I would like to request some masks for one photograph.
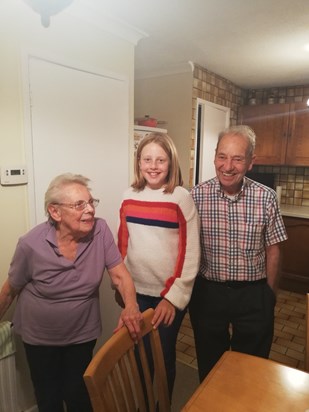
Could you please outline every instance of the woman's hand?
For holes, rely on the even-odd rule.
[[[162,323],[163,323],[163,325],[167,327],[171,325],[175,317],[176,311],[175,307],[167,300],[166,299],[162,299],[155,309],[155,313],[152,320],[153,327],[156,328]]]
[[[19,292],[19,290],[15,289],[10,285],[8,277],[2,287],[0,291],[0,319],[1,319],[13,301],[15,297]]]
[[[127,269],[123,262],[112,268],[108,270],[113,284],[118,291],[120,295],[119,299],[116,301],[120,303],[120,298],[121,296],[121,304],[124,308],[121,313],[119,321],[114,333],[118,331],[122,326],[126,326],[134,342],[136,342],[141,338],[141,334],[140,323],[142,319],[142,315],[137,304],[136,299],[136,293],[133,281],[130,274]]]
[[[141,333],[140,324],[143,318],[141,312],[140,312],[137,304],[130,304],[125,306],[120,315],[120,318],[117,327],[114,331],[114,333],[124,326],[126,326],[131,336],[132,340],[136,343],[141,337]]]

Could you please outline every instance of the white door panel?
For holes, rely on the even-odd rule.
[[[129,155],[128,116],[128,89],[127,82],[122,79],[109,77],[102,74],[85,71],[35,58],[30,58],[29,71],[31,98],[31,119],[32,127],[31,138],[33,174],[33,182],[35,198],[33,199],[35,216],[32,216],[32,223],[36,224],[45,220],[43,204],[45,191],[51,179],[60,173],[69,172],[83,174],[90,178],[93,195],[101,200],[96,215],[103,216],[114,229],[117,221],[117,212],[123,190],[128,186],[128,159]]]
[[[200,147],[199,152],[196,156],[196,159],[195,170],[198,171],[198,176],[196,176],[196,183],[207,180],[215,176],[214,158],[215,154],[215,149],[217,144],[218,134],[223,130],[229,126],[230,113],[230,109],[204,100],[198,99],[196,104],[201,107],[198,111],[200,114],[200,119],[197,120],[200,126]]]

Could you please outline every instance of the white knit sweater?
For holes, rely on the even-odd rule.
[[[137,292],[146,295],[164,297],[179,309],[184,309],[190,300],[193,284],[199,267],[200,257],[199,224],[198,214],[191,196],[187,190],[178,186],[173,193],[164,194],[163,189],[154,190],[147,187],[139,193],[130,188],[124,193],[123,200],[120,211],[120,223],[118,235],[118,246],[128,268],[134,280]]]

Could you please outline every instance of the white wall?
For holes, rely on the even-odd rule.
[[[192,109],[192,89],[193,75],[191,71],[186,71],[188,72],[142,79],[135,79],[134,106],[134,114],[135,118],[142,117],[147,114],[157,119],[167,121],[166,125],[159,126],[167,129],[168,133],[175,143],[179,156],[185,186],[189,185],[190,155],[191,141]]]
[[[25,147],[25,131],[27,127],[24,116],[23,69],[24,54],[30,50],[57,57],[63,57],[67,60],[71,60],[106,71],[115,72],[127,77],[129,81],[129,94],[128,135],[132,136],[133,124],[133,83],[134,61],[134,44],[130,41],[126,40],[104,31],[90,21],[87,13],[77,13],[78,1],[59,15],[52,17],[50,28],[41,27],[40,17],[35,13],[21,0],[1,0],[0,11],[0,137],[1,144],[0,157],[0,166],[7,165],[25,164],[26,160]],[[2,284],[6,277],[12,255],[18,238],[29,229],[28,185],[8,187],[0,186],[0,203],[1,207],[0,220],[1,231],[0,236],[0,283]],[[18,340],[17,368],[20,402],[21,409],[28,409],[33,405],[34,399],[22,347]],[[118,310],[116,306],[105,309],[108,314]],[[5,314],[5,319],[11,319],[13,307]],[[115,325],[105,325],[107,330],[111,330]],[[87,21],[78,15],[87,17]]]

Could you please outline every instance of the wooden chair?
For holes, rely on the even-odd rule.
[[[125,326],[115,334],[102,346],[94,356],[84,374],[84,380],[86,384],[94,412],[133,412],[137,411],[142,412],[151,411],[170,412],[170,405],[164,360],[158,330],[153,329],[151,322],[154,313],[154,309],[149,309],[143,312],[142,337],[149,334],[154,365],[154,375],[152,379],[149,367],[142,338],[137,345],[134,344]],[[140,356],[144,377],[143,381],[148,393],[143,388],[134,350],[136,346]]]
[[[308,372],[309,372],[309,293],[307,293],[306,296],[306,338],[305,357],[305,371]]]

